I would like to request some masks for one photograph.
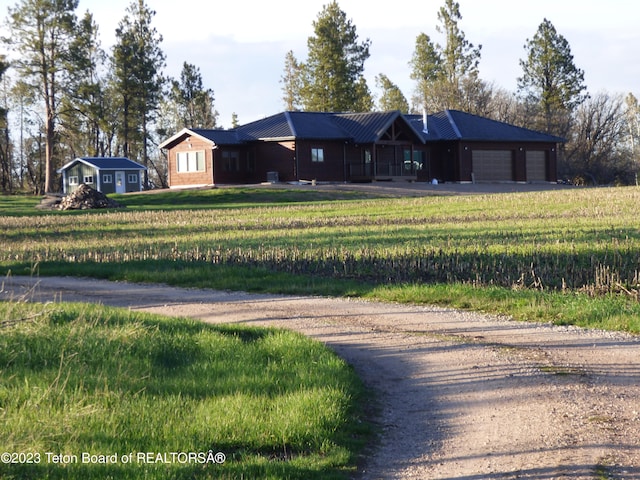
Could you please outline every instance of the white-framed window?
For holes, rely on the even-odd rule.
[[[138,183],[138,174],[132,173],[134,174],[128,174],[127,181],[129,184],[133,184]]]
[[[190,151],[188,152],[177,152],[176,158],[177,160],[177,171],[180,173],[201,172],[205,171],[205,151]]]
[[[78,185],[78,176],[70,176],[69,179],[69,185]]]
[[[113,182],[113,175],[111,174],[103,174],[102,178],[102,182],[105,184],[112,184]]]
[[[311,151],[311,158],[312,162],[316,162],[321,163],[319,162],[324,162],[324,149],[322,148],[312,148]]]
[[[85,175],[83,179],[83,183],[88,184],[92,184],[94,183],[94,179],[93,175]]]

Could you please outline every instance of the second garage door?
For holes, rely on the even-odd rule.
[[[547,180],[546,161],[546,155],[544,151],[526,151],[526,167],[527,181],[532,182],[542,182]]]
[[[473,170],[475,181],[513,181],[513,154],[511,150],[472,150],[472,158]]]

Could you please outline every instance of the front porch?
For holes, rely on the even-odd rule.
[[[347,164],[347,174],[350,181],[360,182],[377,181],[415,181],[425,167],[425,154],[423,150],[415,149],[413,145],[401,144],[385,144],[376,144],[371,148],[364,148],[358,158],[353,158]]]

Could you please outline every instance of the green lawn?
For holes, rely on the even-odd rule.
[[[364,390],[351,368],[321,344],[289,331],[211,325],[185,319],[172,319],[116,309],[88,305],[0,302],[0,432],[0,451],[17,453],[0,461],[0,479],[46,478],[57,479],[238,479],[242,478],[303,479],[347,478],[353,473],[357,453],[372,434],[363,417]]]

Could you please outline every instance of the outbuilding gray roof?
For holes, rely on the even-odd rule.
[[[146,170],[148,168],[136,162],[124,157],[79,157],[66,164],[57,171],[59,173],[74,165],[75,163],[80,162],[93,167],[99,170]]]

